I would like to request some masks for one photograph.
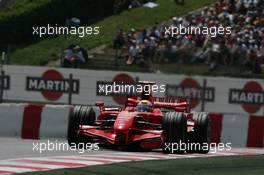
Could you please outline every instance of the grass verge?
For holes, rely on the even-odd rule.
[[[222,157],[200,158],[185,159],[171,160],[157,160],[153,161],[133,162],[122,163],[105,165],[85,167],[83,168],[69,169],[57,170],[45,172],[26,173],[32,175],[71,175],[118,175],[122,174],[129,175],[133,175],[137,174],[144,175],[160,175],[158,174],[167,175],[259,175],[264,174],[264,155],[261,156],[250,156],[246,157],[242,156]]]

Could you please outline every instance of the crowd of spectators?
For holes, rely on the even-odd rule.
[[[117,52],[117,57],[126,57],[128,65],[139,62],[174,62],[192,64],[200,63],[209,65],[212,70],[221,65],[231,65],[244,67],[248,71],[260,74],[264,56],[264,0],[219,0],[211,6],[205,7],[201,10],[195,12],[189,13],[183,17],[172,17],[169,23],[163,24],[156,24],[149,29],[132,29],[128,32],[124,32],[121,28],[118,32],[114,40],[114,47]],[[231,34],[219,34],[214,37],[209,35],[199,34],[179,35],[172,37],[165,34],[165,26],[178,26],[180,25],[188,27],[192,26],[209,27],[215,26],[218,27],[231,27]]]

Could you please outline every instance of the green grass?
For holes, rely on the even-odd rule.
[[[90,49],[98,46],[104,44],[110,44],[119,27],[121,27],[127,30],[130,28],[143,28],[148,27],[152,25],[156,22],[161,22],[167,20],[172,16],[177,16],[185,14],[190,11],[197,9],[210,4],[216,0],[188,0],[184,6],[177,5],[171,0],[156,0],[159,6],[153,9],[141,8],[125,11],[123,13],[109,17],[93,25],[101,27],[101,34],[98,36],[92,36],[83,38],[79,38],[76,36],[61,36],[56,38],[43,40],[37,43],[27,46],[23,48],[19,48],[12,53],[9,58],[11,64],[29,65],[34,65],[38,66],[47,64],[48,61],[52,59],[57,58],[59,53],[66,47],[71,44],[78,44],[85,48]]]
[[[46,172],[25,173],[31,175],[76,175],[136,175],[134,174],[143,175],[203,175],[259,175],[264,174],[264,156],[250,156],[246,157],[238,156],[232,157],[223,157],[201,158],[186,159],[170,160],[157,160],[153,161],[133,162],[94,166],[72,169],[55,170]]]
[[[18,14],[22,15],[23,13],[27,13],[33,10],[50,2],[52,0],[33,0],[35,1],[29,0],[12,0],[10,3],[10,4],[4,11],[0,12],[0,19],[9,17],[15,14],[18,15]]]

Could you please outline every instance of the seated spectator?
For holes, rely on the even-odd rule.
[[[248,69],[249,70],[253,72],[254,73],[261,73],[260,61],[261,55],[257,52],[259,51],[251,49],[248,54],[247,59],[246,65]]]
[[[140,53],[141,51],[139,45],[135,42],[133,42],[133,43],[129,48],[128,56],[127,65],[130,65],[134,63],[134,61],[140,57]]]
[[[79,68],[86,63],[88,59],[88,55],[86,50],[77,45],[71,45],[63,51],[62,60],[62,67],[66,67]]]
[[[123,30],[121,29],[118,33],[116,37],[113,42],[113,46],[116,51],[116,56],[117,58],[121,58],[122,57],[124,46],[125,48],[126,41]]]
[[[155,62],[156,62],[160,63],[165,62],[165,56],[164,58],[166,50],[166,46],[164,41],[160,41],[157,45],[157,49],[156,53],[157,51],[156,57],[154,61]]]
[[[128,0],[128,7],[129,9],[134,8],[140,7],[142,4],[137,0]]]

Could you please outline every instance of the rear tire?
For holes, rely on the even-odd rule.
[[[164,153],[177,153],[181,154],[185,152],[185,149],[180,149],[181,145],[186,143],[187,131],[187,121],[184,115],[184,113],[178,112],[167,112],[163,118],[162,125],[162,126],[165,135],[165,139],[164,143],[162,147]],[[175,150],[171,148],[175,148],[176,147],[174,146],[177,146]]]
[[[197,146],[194,146],[189,149],[188,152],[195,153],[207,154],[210,150],[210,137],[211,129],[210,120],[207,113],[195,113],[193,114],[194,124],[194,131],[191,140],[189,141]]]
[[[73,146],[77,145],[81,143],[87,143],[87,141],[91,141],[91,138],[87,137],[88,136],[83,136],[80,134],[79,133],[79,126],[82,125],[90,125],[94,124],[95,120],[95,113],[92,107],[84,106],[75,106],[74,108],[70,110],[69,117],[68,125],[67,138],[68,142],[70,146]]]

